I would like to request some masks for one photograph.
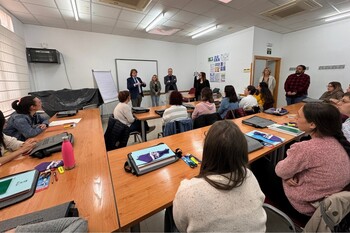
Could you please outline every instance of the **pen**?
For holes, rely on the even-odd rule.
[[[55,171],[53,173],[56,183],[58,181],[58,177]]]

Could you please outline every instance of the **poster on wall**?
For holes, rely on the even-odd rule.
[[[225,74],[226,70],[226,63],[229,59],[229,53],[226,53],[222,54],[216,55],[212,57],[207,58],[210,66],[210,82],[225,82],[226,80]]]

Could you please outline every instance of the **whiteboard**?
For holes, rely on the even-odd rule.
[[[101,94],[104,103],[108,103],[110,102],[117,101],[117,99],[118,93],[114,82],[113,79],[111,71],[96,71],[92,70],[92,73],[96,84]]]
[[[115,59],[116,66],[117,88],[118,91],[125,90],[127,90],[127,78],[129,78],[131,69],[135,69],[139,72],[137,76],[141,78],[141,79],[147,86],[142,89],[147,90],[149,90],[149,84],[153,75],[155,74],[158,75],[158,64],[157,60],[147,60],[127,59]]]

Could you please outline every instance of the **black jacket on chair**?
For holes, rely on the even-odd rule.
[[[216,113],[201,115],[195,119],[194,118],[193,128],[195,129],[203,127],[210,125],[211,125],[217,121],[222,119],[219,113],[216,112]]]
[[[108,151],[124,147],[126,146],[128,141],[130,132],[130,128],[126,125],[122,123],[118,120],[112,117],[109,117],[107,129],[104,135],[106,150]]]

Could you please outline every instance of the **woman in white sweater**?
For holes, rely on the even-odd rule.
[[[276,81],[274,77],[272,76],[271,75],[271,70],[267,67],[263,70],[262,75],[259,80],[259,84],[260,82],[264,82],[267,83],[269,89],[272,95],[273,95],[276,84]]]
[[[266,228],[266,214],[262,206],[265,198],[253,173],[247,168],[248,158],[248,153],[247,142],[243,134],[235,123],[225,120],[214,123],[209,130],[204,142],[203,155],[203,159],[199,175],[191,180],[183,180],[180,185],[173,202],[173,214],[175,223],[178,229],[182,232],[265,232]]]

